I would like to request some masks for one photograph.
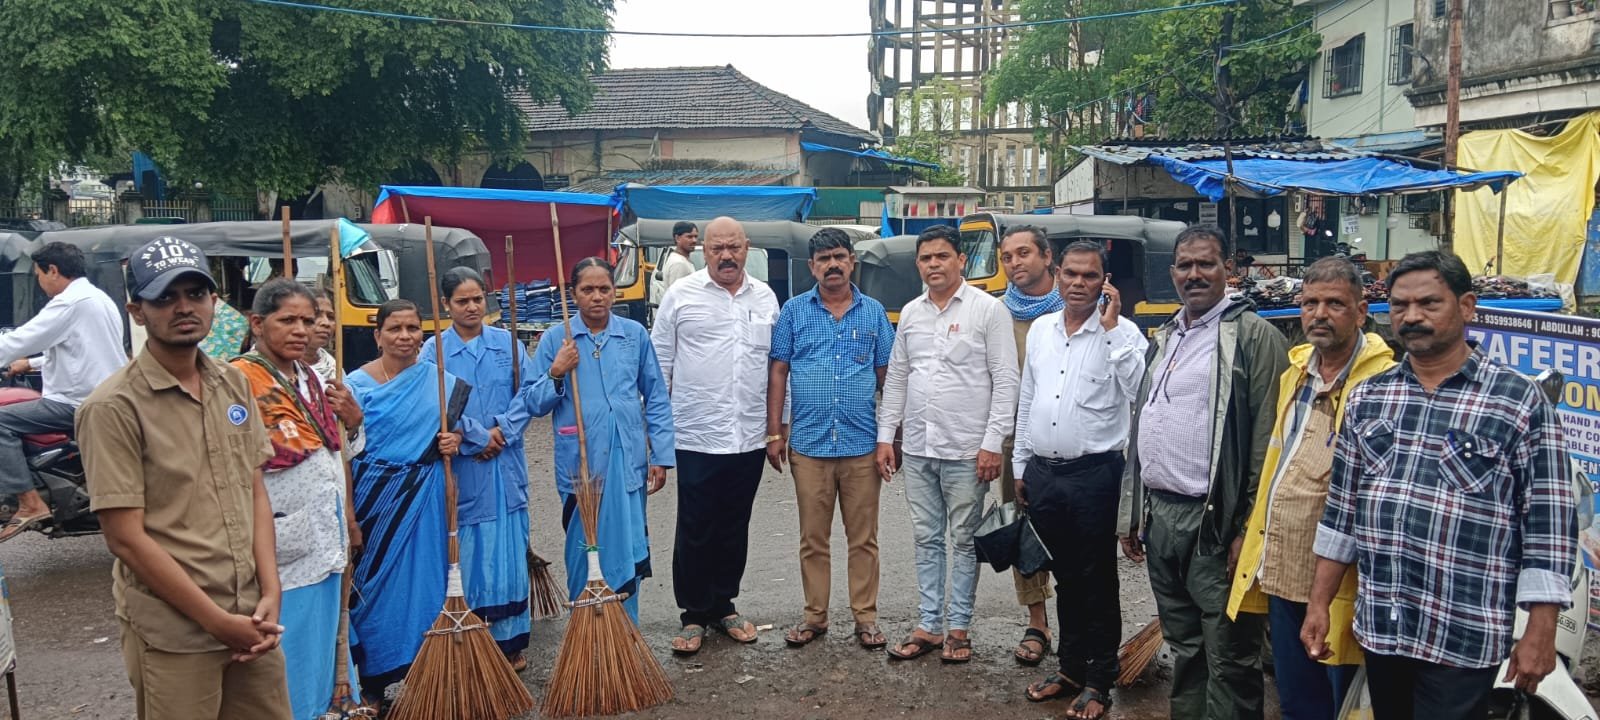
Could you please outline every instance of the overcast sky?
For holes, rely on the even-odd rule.
[[[866,130],[866,97],[870,88],[866,37],[814,39],[744,39],[613,36],[609,65],[614,68],[731,65],[752,79]],[[863,32],[871,29],[867,0],[818,0],[779,2],[772,0],[618,0],[613,27],[618,30],[676,31],[730,33],[773,32]]]

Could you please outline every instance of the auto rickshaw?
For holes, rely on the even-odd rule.
[[[80,247],[86,256],[89,280],[113,298],[126,298],[124,263],[130,253],[157,237],[171,235],[191,242],[207,254],[221,293],[241,312],[247,311],[261,280],[281,273],[283,249],[282,224],[275,221],[201,223],[179,226],[135,225],[46,232],[36,241],[39,245],[57,240]],[[357,225],[370,234],[369,243],[343,261],[346,291],[337,308],[343,328],[345,367],[354,368],[378,356],[374,334],[377,308],[393,295],[413,301],[421,308],[424,330],[435,331],[449,326],[449,320],[431,318],[430,287],[427,278],[424,227],[417,224],[401,225]],[[299,281],[314,283],[324,281],[333,220],[291,222],[290,237]],[[440,271],[459,266],[469,267],[491,278],[493,273],[486,245],[473,234],[457,228],[435,227],[433,234],[435,261]],[[499,312],[491,292],[486,322],[496,322]],[[17,262],[11,273],[31,273],[31,262],[24,258]],[[126,335],[131,350],[133,333]]]
[[[891,323],[897,324],[899,313],[905,305],[923,292],[923,285],[915,261],[916,235],[899,235],[887,238],[871,238],[855,244],[857,259],[855,282],[861,292],[879,301],[885,308]]]
[[[1179,309],[1181,302],[1168,273],[1174,253],[1176,236],[1187,226],[1181,222],[1115,215],[1020,215],[977,213],[963,218],[960,223],[961,251],[968,257],[964,275],[969,283],[997,297],[1005,292],[1007,279],[999,260],[999,243],[1009,228],[1029,224],[1044,230],[1057,258],[1068,243],[1082,239],[1094,240],[1106,245],[1110,266],[1106,269],[1122,298],[1123,312],[1148,333],[1159,327]]]
[[[751,247],[746,260],[746,270],[751,276],[768,284],[774,292],[780,304],[814,287],[816,283],[809,270],[809,240],[822,227],[794,221],[741,221]],[[645,219],[623,227],[616,241],[621,245],[635,244],[647,254],[673,245],[671,230],[676,221]],[[872,237],[870,232],[841,228],[851,236],[852,243],[860,243]],[[690,257],[697,268],[705,266],[703,257],[698,249]],[[709,219],[690,220],[703,230]]]

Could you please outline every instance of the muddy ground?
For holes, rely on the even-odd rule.
[[[797,521],[790,479],[768,469],[758,499],[751,531],[751,554],[738,605],[756,623],[774,625],[754,645],[742,646],[720,636],[709,636],[704,650],[692,659],[673,658],[667,648],[678,625],[670,575],[676,497],[672,483],[650,500],[655,576],[641,590],[642,629],[675,686],[675,701],[637,716],[664,719],[760,717],[764,720],[911,717],[929,720],[1003,716],[1020,720],[1061,717],[1067,702],[1029,703],[1022,695],[1023,686],[1047,672],[1015,664],[1009,652],[1025,627],[1025,614],[1015,604],[1010,576],[983,570],[973,633],[976,659],[968,665],[941,666],[936,656],[891,665],[883,653],[858,649],[847,633],[852,624],[845,593],[844,536],[837,526],[834,537],[833,634],[801,650],[786,648],[781,628],[798,620],[802,604],[797,555]],[[18,678],[24,719],[132,719],[132,696],[122,665],[110,592],[110,557],[100,537],[50,541],[32,533],[0,547],[14,614],[19,656]],[[880,623],[892,639],[910,631],[917,616],[910,526],[901,487],[895,482],[882,494]],[[559,513],[551,478],[549,425],[541,420],[528,432],[534,545],[552,559],[560,555]],[[1118,693],[1112,717],[1165,718],[1167,663],[1158,657],[1140,684]],[[541,696],[565,626],[562,620],[534,623],[529,671],[522,674],[536,698]],[[1122,562],[1124,637],[1136,632],[1156,614],[1142,567]],[[1277,718],[1275,695],[1268,680],[1268,718]]]

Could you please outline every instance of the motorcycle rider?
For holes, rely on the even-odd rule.
[[[51,511],[35,489],[23,451],[23,435],[72,431],[76,409],[100,382],[128,362],[123,343],[123,322],[115,302],[86,278],[86,262],[79,247],[52,241],[31,254],[35,278],[50,300],[36,316],[15,330],[0,337],[0,363],[7,364],[11,374],[43,370],[43,396],[38,399],[0,407],[0,495],[15,495],[19,501],[16,512],[0,531],[0,543],[49,520]]]

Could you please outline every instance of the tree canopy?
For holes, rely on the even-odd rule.
[[[1141,99],[1154,100],[1153,124],[1164,136],[1280,134],[1293,122],[1289,103],[1317,49],[1318,37],[1310,28],[1311,8],[1293,8],[1288,0],[1243,0],[1229,5],[1070,24],[1038,26],[1025,30],[1015,50],[1003,56],[988,81],[986,106],[1017,101],[1040,109],[1056,146],[1096,141],[1126,133],[1127,111]],[[1025,20],[1079,17],[1149,8],[1149,0],[1020,0],[1019,9]]]
[[[606,57],[605,36],[415,22],[251,4],[240,0],[5,0],[0,6],[0,122],[0,200],[10,198],[57,165],[143,149],[175,178],[203,180],[211,187],[246,196],[259,190],[297,195],[332,179],[368,186],[418,158],[448,160],[480,147],[504,159],[520,155],[525,135],[515,96],[580,110],[592,97],[588,77],[603,68]],[[612,0],[329,0],[348,7],[485,21],[609,28]]]

